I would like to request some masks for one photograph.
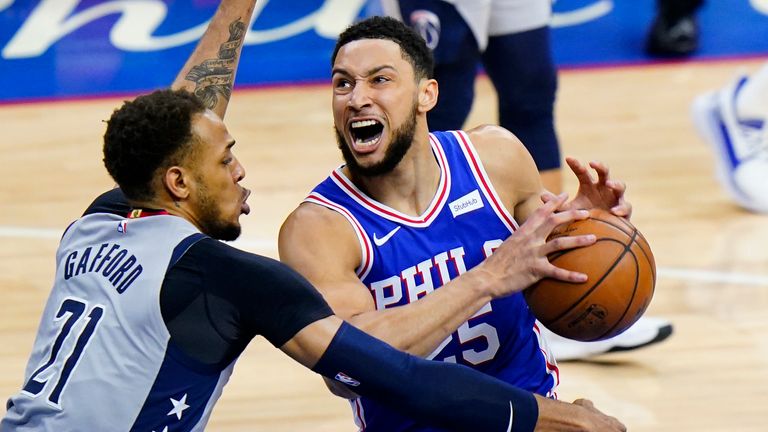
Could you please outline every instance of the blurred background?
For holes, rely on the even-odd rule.
[[[204,29],[217,4],[214,0],[0,0],[0,79],[6,85],[0,86],[0,102],[133,93],[165,86],[170,82]],[[236,83],[238,87],[325,82],[329,77],[328,61],[336,35],[354,20],[381,11],[377,0],[260,0],[244,50]],[[562,68],[644,63],[655,59],[646,56],[642,47],[656,10],[656,0],[558,0],[554,2],[553,46],[556,62]],[[700,46],[693,59],[754,56],[768,53],[768,0],[709,0],[697,14],[701,30]]]
[[[768,0],[707,0],[696,14],[701,31],[698,50],[683,58],[648,57],[643,47],[656,12],[656,0],[559,0],[554,3],[553,51],[561,73],[555,115],[563,154],[586,160],[599,159],[611,166],[613,175],[629,183],[628,196],[634,206],[633,221],[651,243],[658,266],[657,292],[647,314],[669,318],[676,328],[672,338],[654,347],[561,364],[560,399],[589,398],[601,409],[622,419],[633,432],[766,431],[768,413],[768,216],[744,211],[725,194],[714,174],[715,155],[696,133],[690,118],[691,103],[698,94],[723,87],[741,72],[752,73],[768,61]],[[100,159],[104,121],[125,98],[170,84],[218,5],[215,0],[0,0],[0,311],[0,401],[18,391],[54,270],[59,235],[96,195],[114,186]],[[341,160],[333,135],[330,106],[329,59],[336,35],[354,20],[381,11],[376,0],[258,0],[225,122],[238,143],[237,154],[248,173],[242,184],[251,189],[252,214],[243,218],[243,235],[236,246],[275,258],[277,231],[284,218]],[[259,339],[246,350],[212,417],[208,430],[282,432],[305,430],[320,432],[355,431],[347,402],[329,395],[320,379]],[[487,78],[476,81],[477,95],[467,126],[496,122],[496,96]],[[576,180],[566,172],[565,190],[575,193]]]

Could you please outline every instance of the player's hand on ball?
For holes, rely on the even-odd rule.
[[[595,161],[588,164],[597,173],[597,180],[594,180],[587,166],[581,164],[578,160],[569,157],[565,160],[580,182],[577,194],[572,201],[565,204],[561,209],[566,210],[578,208],[583,209],[602,208],[610,211],[617,216],[629,219],[632,212],[632,206],[625,198],[626,184],[621,181],[610,179],[609,170],[605,164]],[[545,203],[551,200],[553,196],[547,195],[541,197]]]
[[[558,211],[567,200],[567,194],[561,194],[546,203],[529,216],[525,223],[499,246],[477,269],[486,273],[490,286],[492,297],[498,297],[512,294],[522,290],[545,277],[576,283],[586,281],[587,277],[584,273],[563,269],[551,264],[547,257],[550,253],[594,244],[596,237],[592,235],[565,236],[548,240],[549,236],[556,227],[573,221],[585,219],[589,215],[588,211],[577,209]]]

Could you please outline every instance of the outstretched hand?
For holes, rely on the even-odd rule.
[[[627,430],[626,426],[614,417],[608,415],[597,409],[591,401],[586,399],[577,399],[572,404],[582,407],[587,411],[588,415],[585,419],[587,423],[584,430],[595,431],[615,431],[624,432]]]
[[[549,277],[564,281],[578,283],[586,281],[587,275],[558,267],[550,263],[547,256],[554,252],[593,244],[596,240],[595,235],[564,236],[548,240],[549,236],[556,227],[577,220],[588,218],[588,211],[576,208],[560,211],[567,201],[567,194],[559,194],[551,199],[529,216],[525,222],[484,261],[475,269],[485,272],[486,281],[491,282],[492,297],[498,297],[519,292],[543,278]]]
[[[559,210],[586,209],[599,208],[608,210],[615,215],[629,219],[632,212],[632,205],[625,198],[626,184],[621,181],[610,179],[608,167],[603,163],[595,161],[590,162],[589,166],[598,174],[595,182],[589,168],[573,158],[569,157],[565,160],[580,182],[577,194],[573,200],[563,205]],[[552,194],[544,194],[541,199],[545,204],[551,201],[556,197]]]

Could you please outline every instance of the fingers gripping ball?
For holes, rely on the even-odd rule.
[[[589,218],[558,227],[548,238],[573,235],[596,234],[596,243],[585,247],[569,249],[550,254],[549,261],[558,267],[587,274],[589,279],[583,283],[572,283],[546,278],[525,290],[524,295],[532,312],[540,322],[552,331],[566,338],[583,341],[595,341],[609,338],[621,333],[637,321],[647,308],[653,296],[656,278],[655,261],[649,245],[643,236],[631,223],[604,210],[592,209]]]

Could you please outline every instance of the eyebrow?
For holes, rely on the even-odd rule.
[[[397,69],[391,65],[386,64],[384,65],[378,66],[370,69],[366,72],[365,72],[364,76],[370,76],[385,69],[390,69],[397,72]],[[338,67],[334,67],[332,70],[332,76],[338,73],[346,75],[351,75],[344,68]]]
[[[232,139],[232,141],[227,144],[226,149],[228,150],[232,148],[236,143],[236,140]]]

